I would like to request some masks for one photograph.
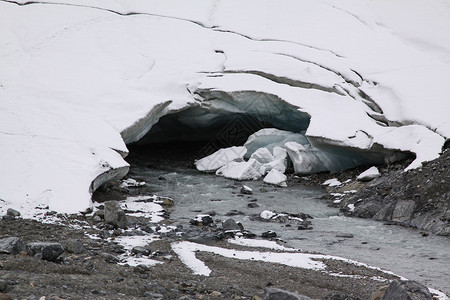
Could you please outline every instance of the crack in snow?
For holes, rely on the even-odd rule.
[[[314,89],[326,92],[332,93],[336,93],[340,95],[343,95],[339,90],[334,87],[330,88],[314,83],[296,80],[286,77],[279,76],[265,72],[256,70],[230,70],[228,71],[224,71],[224,73],[245,74],[251,74],[259,76],[280,84],[285,84],[294,87],[309,89]]]

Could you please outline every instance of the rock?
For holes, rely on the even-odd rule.
[[[390,220],[397,222],[405,222],[410,220],[411,219],[415,209],[416,205],[414,201],[412,200],[400,200],[396,202],[395,207],[392,214],[392,219]]]
[[[14,217],[18,217],[22,214],[20,212],[14,209],[10,208],[8,208],[7,211],[7,215],[10,216]]]
[[[165,197],[157,196],[155,200],[153,202],[157,204],[168,206],[173,206],[174,204],[174,200],[168,197]]]
[[[12,255],[18,254],[23,251],[25,250],[25,245],[22,239],[21,239],[17,237],[10,237],[6,238],[0,239],[0,253],[9,254],[14,254]]]
[[[235,222],[232,218],[228,218],[230,219],[225,220],[222,225],[222,228],[225,233],[232,233],[239,232],[243,230],[243,225],[239,226],[239,224]]]
[[[0,300],[12,300],[12,299],[9,295],[2,293],[0,293]]]
[[[149,291],[145,292],[143,296],[146,297],[150,297],[152,299],[162,299],[165,297],[162,294],[149,292],[147,292]]]
[[[84,248],[83,244],[80,239],[69,239],[64,245],[65,250],[69,252],[70,253],[76,254],[80,254],[84,252]]]
[[[218,297],[223,296],[221,295],[223,294],[218,291],[212,291],[210,294],[210,296],[214,297]]]
[[[277,236],[276,232],[269,230],[271,231],[264,232],[260,235],[264,238],[272,238]]]
[[[352,238],[354,237],[353,234],[345,233],[342,233],[335,235],[335,237],[348,238]]]
[[[35,257],[39,257],[44,260],[51,261],[56,261],[59,256],[64,252],[64,249],[60,243],[52,242],[34,242],[32,243],[28,243],[27,246],[27,251],[29,255]]]
[[[296,228],[299,230],[311,230],[314,228],[309,225],[311,224],[304,223],[306,224],[301,224]],[[288,225],[291,226],[290,224],[285,225],[288,226]]]
[[[106,203],[105,201],[104,215],[105,223],[114,226],[114,228],[119,228],[126,229],[127,227],[127,221],[125,213],[118,203],[115,201],[107,201]]]
[[[389,300],[393,299],[400,300],[425,300],[429,299],[432,300],[432,297],[428,289],[423,285],[415,281],[404,281],[394,280],[388,287],[385,292],[383,296],[382,300]]]
[[[142,264],[140,264],[138,265],[133,268],[133,272],[136,273],[138,273],[143,274],[149,272],[151,270],[149,266]]]
[[[244,213],[240,211],[234,210],[230,210],[230,211],[226,213],[226,216],[243,215],[244,215]]]
[[[312,300],[311,298],[298,294],[279,289],[275,288],[266,288],[265,287],[264,292],[263,300]]]
[[[241,195],[242,194],[252,195],[253,193],[252,189],[249,187],[245,185],[243,185],[240,191]]]
[[[357,297],[353,297],[345,294],[331,294],[322,298],[322,300],[361,300],[361,299]]]
[[[93,221],[97,223],[101,222],[102,218],[101,220],[101,217],[100,217],[97,215],[93,217]]]
[[[120,262],[120,259],[117,257],[113,255],[108,253],[102,252],[101,254],[100,252],[100,257],[102,257],[105,261],[105,262],[109,263],[113,263],[114,264]]]
[[[250,204],[249,202],[247,206],[250,208],[256,208],[260,206],[259,204],[255,202],[251,202]]]
[[[381,176],[381,175],[378,169],[374,166],[370,168],[358,175],[356,179],[359,181],[366,182],[370,181],[376,178]]]
[[[209,215],[197,215],[195,218],[190,220],[190,224],[200,226],[205,226],[213,223],[213,220],[211,216]]]
[[[8,283],[6,281],[2,280],[0,280],[0,293],[6,292],[8,288]]]
[[[136,246],[132,248],[132,253],[138,255],[143,255],[148,256],[150,254],[150,250],[145,248],[145,247],[140,246]]]
[[[104,205],[102,205],[102,209],[100,209],[94,212],[94,217],[98,217],[97,216],[101,219],[104,219]]]
[[[252,238],[250,239],[256,238],[257,235],[252,232],[247,230],[243,230],[242,233],[245,238]]]

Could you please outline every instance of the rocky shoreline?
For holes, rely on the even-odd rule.
[[[381,176],[366,182],[353,180],[349,182],[344,182],[349,178],[355,179],[361,168],[337,174],[333,174],[342,184],[335,186],[328,186],[327,190],[330,194],[329,199],[332,205],[338,207],[345,215],[363,218],[371,218],[375,220],[397,225],[420,229],[423,235],[434,234],[445,236],[450,236],[450,150],[445,150],[438,159],[430,162],[424,163],[423,167],[404,172],[407,162],[384,167],[380,167],[381,171]]]
[[[172,202],[168,199],[143,200],[164,206],[159,223],[148,217],[134,217],[131,210],[122,210],[116,204],[100,203],[96,210],[77,215],[66,215],[45,211],[40,221],[22,219],[19,212],[11,210],[0,221],[0,299],[226,299],[281,299],[282,294],[287,299],[392,299],[389,293],[422,293],[419,299],[433,299],[426,288],[415,282],[402,282],[398,276],[365,266],[334,259],[319,259],[326,267],[326,271],[305,269],[275,263],[236,259],[205,251],[196,252],[196,257],[212,270],[210,276],[195,275],[174,251],[173,244],[182,241],[237,251],[254,251],[283,254],[287,251],[278,242],[278,249],[269,249],[262,247],[252,247],[230,243],[228,239],[235,236],[254,237],[230,218],[219,225],[202,218],[192,221],[189,227],[174,227],[168,219]],[[381,176],[367,182],[353,180],[364,168],[333,174],[319,174],[306,177],[290,176],[287,184],[321,185],[328,179],[336,178],[342,184],[326,187],[330,195],[322,200],[340,208],[343,214],[359,217],[367,217],[401,225],[420,228],[423,235],[430,234],[449,235],[449,188],[448,184],[450,153],[446,150],[439,159],[428,163],[421,169],[403,172],[406,163],[380,167]],[[95,196],[98,202],[125,196],[118,183]],[[288,222],[309,229],[308,215],[287,215],[280,214],[278,222]],[[142,246],[125,247],[120,241],[125,238],[147,236],[153,241]],[[265,238],[275,244],[274,236],[267,232]],[[142,261],[152,261],[154,266],[138,262]],[[243,187],[241,194],[250,192]]]

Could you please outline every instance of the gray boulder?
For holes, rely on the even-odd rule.
[[[109,202],[105,202],[104,209],[104,219],[106,224],[108,224],[112,225],[116,228],[120,228],[125,229],[127,228],[127,221],[125,213],[118,203],[115,201],[107,201]]]
[[[311,298],[298,294],[275,288],[265,288],[264,293],[263,300],[312,300]]]
[[[10,208],[8,208],[7,211],[7,215],[10,216],[14,217],[18,217],[22,214],[20,212],[14,209]]]
[[[383,295],[382,300],[393,300],[391,299],[400,300],[427,300],[427,299],[431,300],[433,299],[428,289],[423,285],[415,281],[404,281],[394,280],[388,287]]]
[[[18,254],[23,251],[25,250],[25,245],[22,239],[21,239],[17,237],[10,237],[6,238],[0,239],[0,253],[5,254],[14,254],[12,255]]]
[[[243,225],[239,226],[234,220],[235,219],[230,218],[226,220],[225,220],[222,225],[222,228],[225,233],[232,232],[238,232],[244,229],[240,227]]]
[[[70,253],[76,254],[80,254],[84,252],[84,247],[82,241],[79,239],[69,239],[64,245],[65,250],[69,252]]]
[[[51,261],[56,261],[56,260],[64,251],[64,249],[60,243],[52,242],[34,242],[32,243],[28,243],[27,246],[27,251],[29,255],[34,257],[38,257],[44,260]]]

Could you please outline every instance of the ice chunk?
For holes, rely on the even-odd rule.
[[[331,187],[340,186],[342,183],[336,178],[331,178],[333,179],[329,179],[324,182],[323,185],[326,185]]]
[[[373,166],[360,174],[360,175],[357,176],[357,180],[360,181],[367,182],[365,181],[370,181],[380,176],[380,173],[377,167]]]
[[[275,159],[271,152],[266,148],[263,147],[258,149],[252,154],[251,154],[250,158],[253,158],[262,164],[270,163],[271,162]]]
[[[265,175],[266,174],[272,170],[275,169],[283,173],[286,171],[286,159],[278,159],[266,164],[265,164],[261,166],[260,171],[261,175]]]
[[[300,174],[308,174],[329,171],[335,171],[344,170],[360,164],[357,160],[350,157],[337,154],[333,154],[314,147],[311,145],[303,145],[293,142],[289,142],[285,144],[287,152],[293,163],[294,167],[295,173]]]
[[[232,179],[239,180],[255,180],[261,177],[261,175],[259,172],[261,165],[259,162],[254,159],[250,159],[249,161],[245,162],[231,162],[222,167],[216,171],[216,175],[221,176]]]
[[[257,149],[262,148],[267,148],[270,152],[276,147],[284,147],[285,142],[295,142],[301,144],[309,144],[309,143],[305,136],[301,134],[287,131],[280,130],[273,128],[266,128],[262,129],[251,135],[249,137],[244,145],[247,149],[246,158],[249,158]]]
[[[240,146],[238,147],[234,146],[233,147],[225,148],[219,150],[214,153],[199,160],[195,162],[195,164],[198,170],[207,172],[211,172],[215,171],[220,168],[233,161],[242,161],[243,157],[247,151],[246,147]]]
[[[276,169],[282,173],[284,173],[286,169],[286,156],[287,158],[286,150],[279,147],[274,147],[274,155],[276,152],[277,158],[266,148],[260,148],[255,151],[251,156],[251,158],[255,159],[262,164],[263,164],[259,170],[260,174],[264,175],[271,171],[272,169]]]
[[[273,169],[265,176],[266,177],[262,180],[266,183],[272,184],[285,187],[287,186],[286,182],[287,178],[284,174],[279,171],[275,169]]]
[[[274,147],[273,150],[273,155],[275,158],[276,159],[280,159],[280,160],[288,158],[287,157],[287,153],[285,148],[278,147]]]
[[[295,173],[300,174],[307,174],[328,171],[328,170],[322,162],[313,151],[310,147],[307,148],[304,146],[295,142],[287,142],[285,145],[288,153],[293,163],[294,167]]]
[[[275,212],[268,210],[264,210],[264,211],[260,213],[260,217],[263,219],[270,219],[277,215]]]

